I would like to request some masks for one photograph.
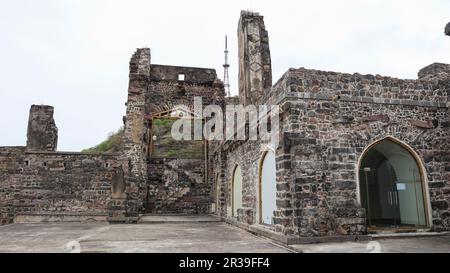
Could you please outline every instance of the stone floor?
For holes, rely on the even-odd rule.
[[[450,253],[450,235],[446,235],[419,237],[392,238],[378,239],[374,239],[368,242],[350,242],[328,243],[297,245],[289,246],[298,252],[309,253]]]
[[[273,243],[269,240],[255,236],[240,229],[221,222],[187,221],[178,218],[178,223],[173,222],[130,225],[109,225],[105,223],[24,223],[5,226],[0,227],[0,252],[112,252],[169,253],[190,252],[213,253],[285,253],[293,251]]]
[[[307,253],[364,252],[445,252],[450,253],[450,235],[438,236],[378,239],[368,242],[348,242],[296,245],[284,247],[262,237],[255,236],[243,230],[219,221],[211,217],[167,217],[163,216],[153,217],[141,218],[141,224],[127,225],[111,225],[104,223],[21,223],[0,227],[0,252],[120,252],[165,253],[195,252],[208,253],[274,253],[303,252]]]

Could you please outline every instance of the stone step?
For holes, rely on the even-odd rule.
[[[31,212],[27,213],[20,213],[16,214],[14,219],[14,223],[35,223],[58,222],[106,222],[108,214],[94,213],[87,213],[65,212]]]
[[[420,231],[418,232],[407,232],[403,233],[399,232],[391,233],[387,233],[369,234],[369,236],[373,239],[371,240],[382,239],[387,239],[402,238],[421,237],[442,236],[449,235],[450,233],[450,232],[428,232]]]
[[[138,221],[139,224],[149,224],[172,223],[192,223],[199,222],[197,223],[214,222],[221,222],[221,219],[213,215],[143,215]]]

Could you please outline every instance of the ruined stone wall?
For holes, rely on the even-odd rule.
[[[257,13],[242,11],[238,26],[238,43],[239,65],[239,96],[240,100],[243,105],[253,104],[255,105],[260,104],[265,92],[272,87],[272,75],[270,51],[268,33],[265,28],[263,17]]]
[[[148,120],[146,119],[148,98],[148,88],[150,68],[150,48],[141,48],[136,50],[131,59],[129,65],[129,80],[127,106],[124,122],[123,148],[120,160],[123,168],[125,181],[125,187],[122,193],[112,198],[109,204],[109,221],[114,222],[135,222],[143,208],[143,201],[141,197],[147,181],[147,159],[149,135],[148,128]]]
[[[447,114],[445,109],[423,109],[411,106],[375,105],[364,103],[355,103],[343,102],[338,105],[325,101],[301,100],[291,104],[289,121],[285,130],[292,133],[284,135],[291,141],[292,176],[294,187],[294,201],[299,234],[306,235],[356,234],[364,231],[364,214],[357,201],[357,164],[363,150],[375,141],[391,136],[404,142],[414,149],[422,159],[426,168],[435,228],[448,227],[449,176],[446,167],[448,163],[448,144],[449,132],[447,122],[443,117]],[[435,120],[436,124],[426,128],[421,127],[426,119]],[[340,117],[346,117],[343,121]]]
[[[154,175],[162,172],[163,167],[170,167],[171,163],[176,156],[167,160],[153,160],[149,149],[151,144],[152,124],[154,116],[170,110],[179,105],[185,105],[187,109],[192,111],[195,97],[202,97],[204,104],[222,104],[224,96],[223,84],[217,77],[215,70],[211,69],[151,64],[150,50],[146,48],[138,49],[130,60],[130,79],[128,92],[127,109],[125,119],[122,162],[126,184],[126,188],[121,198],[114,198],[110,203],[110,221],[125,222],[136,221],[140,213],[149,212],[161,212],[163,208],[155,203],[161,203],[160,190],[162,186],[169,195],[176,192],[180,195],[179,187],[185,187],[198,179],[190,177],[180,182],[179,186],[170,179],[162,181],[160,176]],[[186,196],[177,196],[181,204],[173,204],[175,199],[165,205],[170,206],[170,211],[179,213],[190,212],[199,210],[193,205],[194,201],[182,201],[189,199],[201,199],[200,203],[204,203],[203,197],[206,190],[209,195],[210,188],[207,182],[200,185],[192,186],[190,191],[184,190]],[[190,164],[181,164],[177,163],[180,172],[189,171]],[[202,158],[199,162],[194,161],[200,165],[205,166]],[[207,181],[204,172],[203,181]],[[186,204],[192,204],[191,208]]]
[[[145,211],[153,213],[167,213],[202,214],[210,212],[212,184],[205,166],[205,157],[200,159],[184,158],[180,150],[180,154],[167,158],[153,158],[150,154],[148,164],[148,182],[142,198],[146,200]],[[209,69],[158,65],[151,65],[148,105],[149,131],[152,132],[151,120],[154,115],[172,109],[177,106],[183,105],[188,111],[194,112],[194,97],[202,97],[203,107],[212,104],[223,106],[224,100],[224,90],[222,82],[218,80],[215,70]],[[179,75],[183,75],[184,80],[180,80]]]
[[[274,213],[274,230],[286,235],[315,236],[355,235],[366,233],[365,213],[358,201],[357,179],[357,165],[363,150],[376,141],[390,136],[408,145],[418,154],[426,170],[427,182],[433,230],[449,230],[450,174],[448,152],[450,148],[450,120],[448,116],[448,96],[450,88],[448,65],[434,64],[421,70],[419,80],[402,80],[388,77],[330,72],[303,69],[289,70],[265,96],[266,104],[280,104],[282,111],[280,118],[281,130],[281,145],[276,153],[277,171],[277,209]],[[231,184],[234,167],[239,163],[243,174],[243,208],[238,212],[237,221],[247,224],[258,224],[258,170],[264,147],[258,142],[242,141],[222,146],[214,156],[223,160],[223,190],[227,193],[222,195],[218,215],[230,218],[231,200]]]
[[[402,142],[418,154],[426,170],[430,215],[434,231],[450,228],[449,207],[450,198],[449,149],[449,119],[448,114],[450,82],[449,64],[435,63],[420,70],[418,80],[404,80],[376,75],[351,74],[303,69],[291,69],[281,77],[275,85],[271,88],[270,54],[267,36],[262,15],[242,11],[238,28],[239,50],[239,101],[233,104],[280,105],[282,109],[280,117],[280,134],[281,144],[276,151],[277,181],[277,209],[274,213],[274,230],[285,235],[318,236],[353,235],[366,233],[365,213],[358,201],[357,178],[357,165],[363,150],[376,141],[389,137]],[[241,167],[243,176],[243,208],[239,210],[235,221],[246,224],[258,224],[258,197],[259,164],[265,148],[257,141],[220,142],[211,151],[210,162],[220,162],[209,171],[221,177],[221,185],[216,189],[214,199],[218,203],[217,214],[231,220],[232,184],[233,170],[237,164]]]
[[[270,149],[265,143],[258,140],[248,140],[246,141],[230,141],[219,144],[210,157],[210,162],[212,177],[216,177],[218,173],[221,178],[219,188],[219,202],[217,202],[217,191],[213,198],[219,205],[216,211],[217,216],[231,220],[234,220],[247,225],[259,224],[260,214],[260,165],[263,157]],[[295,227],[293,223],[292,195],[290,185],[290,157],[284,150],[281,145],[275,152],[277,177],[276,176],[277,190],[276,200],[277,208],[273,215],[274,221],[274,227],[267,226],[265,227],[286,235],[294,234]],[[232,192],[233,174],[236,166],[241,167],[243,183],[242,207],[237,209],[237,215],[232,216]]]
[[[300,69],[289,71],[280,84],[284,85],[280,90],[286,90],[284,94],[280,93],[278,98],[283,104],[287,117],[283,125],[284,148],[289,152],[291,159],[290,169],[292,200],[294,211],[295,233],[304,236],[318,236],[359,234],[365,232],[365,215],[358,201],[357,180],[357,163],[364,149],[376,141],[390,136],[404,142],[419,155],[426,171],[432,214],[433,230],[449,229],[450,225],[449,209],[450,195],[449,143],[450,133],[447,100],[450,88],[450,75],[427,75],[428,80],[403,80],[379,76],[339,73]],[[443,72],[435,65],[421,71],[426,73]]]
[[[53,120],[54,109],[52,106],[42,105],[32,105],[30,109],[28,125],[27,134],[27,150],[32,151],[56,151],[57,148],[58,132],[54,119]]]
[[[219,188],[219,195],[217,195],[217,188],[214,198],[219,205],[216,213],[220,216],[226,218],[250,225],[259,223],[260,206],[259,193],[259,175],[261,159],[269,148],[259,140],[231,141],[218,143],[216,149],[211,149],[212,153],[209,165],[214,165],[213,172],[215,178],[219,173],[221,184]],[[252,12],[242,11],[238,26],[239,66],[239,97],[227,98],[226,104],[237,105],[247,105],[252,104],[256,106],[267,103],[272,85],[271,59],[270,54],[268,34],[264,24],[263,16]],[[232,216],[232,189],[233,173],[237,165],[242,169],[243,183],[243,193],[242,208],[238,208],[237,215]],[[286,234],[293,233],[286,228],[292,225],[289,216],[293,213],[288,203],[289,210],[282,208],[274,213],[275,226],[270,228]],[[284,168],[277,168],[277,180],[279,191],[277,195],[277,204],[281,207],[286,203],[285,199],[290,197],[290,192],[286,191]],[[277,164],[284,164],[284,150],[276,150]]]
[[[183,82],[152,81],[149,86],[150,99],[148,105],[149,109],[148,116],[150,117],[157,113],[169,110],[178,105],[185,105],[193,112],[194,101],[194,97],[201,97],[204,106],[211,104],[223,105],[223,85],[218,81],[215,86],[202,85],[193,83]]]
[[[245,143],[234,143],[229,145],[232,147],[227,147],[227,152],[225,158],[225,174],[224,178],[226,182],[226,186],[223,190],[228,196],[226,204],[227,210],[227,217],[231,219],[232,201],[232,195],[233,189],[232,187],[234,170],[238,165],[242,171],[242,208],[237,208],[237,214],[235,217],[237,221],[247,224],[254,224],[257,220],[258,206],[257,202],[258,194],[258,171],[259,161],[262,157],[263,151],[261,151],[260,143],[255,141],[250,141]]]
[[[70,216],[74,219],[79,219],[100,216],[105,220],[108,212],[107,206],[112,194],[113,188],[124,182],[116,155],[98,155],[75,153],[37,152],[26,151],[25,147],[0,147],[0,222],[4,224],[11,223],[15,217],[28,217],[35,216],[41,219],[50,219],[60,215]]]
[[[206,214],[210,212],[210,188],[205,179],[205,159],[198,159],[166,158],[164,159],[150,159],[148,164],[149,170],[149,179],[148,190],[145,202],[146,212],[157,214]]]
[[[443,80],[445,81],[450,73],[450,65],[442,63],[434,63],[432,64],[427,66],[422,69],[418,72],[418,76],[420,80],[425,80],[429,81],[436,80]]]

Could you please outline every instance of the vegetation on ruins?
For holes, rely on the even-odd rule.
[[[106,140],[95,146],[87,149],[85,149],[81,152],[88,153],[112,153],[117,152],[121,150],[122,140],[124,130],[122,126],[118,131],[114,132],[111,132],[108,136]]]

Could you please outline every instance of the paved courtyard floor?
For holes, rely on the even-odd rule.
[[[262,237],[255,236],[238,228],[208,217],[143,217],[140,224],[122,225],[110,225],[106,223],[19,223],[0,227],[0,252],[128,252],[151,253],[182,253],[186,252],[217,253],[287,253],[292,251],[309,253],[358,252],[445,252],[450,253],[450,235],[393,239],[380,239],[369,242],[350,242],[294,245],[287,248]]]
[[[375,239],[368,242],[350,242],[328,243],[312,244],[296,245],[290,246],[298,252],[307,253],[450,253],[450,235],[441,235],[439,236],[413,237],[405,238]]]
[[[97,223],[28,223],[16,224],[0,227],[0,252],[127,252],[152,253],[180,253],[184,252],[219,253],[287,253],[291,251],[268,240],[251,234],[238,228],[219,222],[182,222],[178,223],[163,223],[124,225],[112,225]]]

